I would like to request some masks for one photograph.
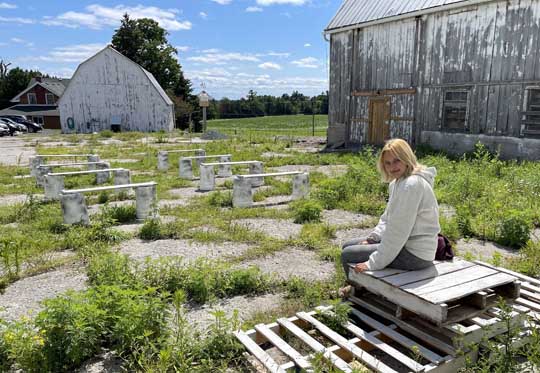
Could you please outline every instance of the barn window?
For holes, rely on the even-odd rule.
[[[466,132],[469,130],[468,125],[468,113],[469,91],[461,89],[463,90],[449,90],[444,93],[443,116],[443,127],[447,130],[461,132]]]
[[[54,105],[55,103],[55,98],[54,94],[50,93],[46,93],[46,104],[49,105]]]
[[[36,95],[35,93],[28,93],[27,96],[28,100],[28,104],[33,105],[37,104],[37,100]]]
[[[524,118],[523,123],[524,124],[523,135],[528,136],[540,136],[540,88],[535,89],[528,89],[527,104],[527,110],[524,114]]]

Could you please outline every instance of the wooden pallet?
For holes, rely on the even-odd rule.
[[[451,261],[436,262],[434,266],[419,271],[406,271],[389,268],[377,271],[369,271],[357,273],[351,268],[348,281],[357,288],[363,288],[398,305],[400,309],[410,311],[440,326],[457,322],[471,317],[482,312],[495,303],[499,297],[511,300],[518,298],[520,293],[520,283],[517,277],[493,267],[478,263],[474,263],[459,259]]]

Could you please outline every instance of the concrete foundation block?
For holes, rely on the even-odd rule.
[[[220,164],[218,167],[218,176],[221,177],[228,177],[232,176],[232,169],[231,165],[224,164]],[[219,158],[219,162],[231,162],[231,156],[223,156]]]
[[[44,179],[44,183],[45,199],[48,200],[59,200],[61,192],[64,188],[64,176],[59,176],[45,175]]]
[[[294,200],[303,198],[308,196],[310,188],[309,183],[309,174],[306,172],[300,174],[294,175],[292,180],[293,184],[292,199]]]
[[[249,207],[253,205],[253,194],[250,180],[246,178],[239,176],[235,176],[233,179],[233,207]]]
[[[49,166],[45,165],[41,165],[37,167],[36,182],[36,184],[40,187],[44,187],[45,177],[47,174],[52,172],[52,168]]]
[[[157,156],[157,160],[158,164],[157,165],[157,169],[161,171],[165,171],[168,170],[169,166],[169,156],[167,151],[159,151]]]
[[[155,185],[152,186],[144,187],[139,187],[135,189],[136,197],[136,216],[138,220],[142,221],[148,218],[158,218],[157,190]]]
[[[215,179],[214,166],[207,165],[203,164],[201,164],[200,169],[200,179],[199,190],[204,191],[210,191],[215,189]]]
[[[180,158],[179,163],[179,177],[183,179],[192,180],[193,178],[193,174],[192,159],[190,158]]]
[[[43,157],[39,156],[34,156],[36,157],[31,157],[29,158],[30,170],[30,174],[35,177],[37,176],[38,171],[38,167],[43,164]]]
[[[92,154],[87,156],[87,161],[90,162],[99,162],[100,160],[100,159],[99,155],[95,154]],[[98,167],[95,166],[97,165],[91,164],[89,165],[88,166],[88,170],[94,170]]]
[[[107,182],[110,178],[110,171],[105,171],[101,172],[97,172],[96,175],[96,184],[103,184]],[[101,169],[108,169],[110,168],[110,164],[105,162],[96,165],[98,170]]]
[[[78,193],[68,194],[61,194],[60,198],[63,215],[63,219],[65,224],[89,224],[89,218],[87,209],[85,201],[83,194]]]
[[[204,150],[197,150],[196,152],[195,150],[195,155],[198,156],[206,156],[206,151]],[[195,161],[196,165],[198,166],[205,161],[203,158],[196,158]]]
[[[113,171],[114,185],[121,185],[130,184],[131,182],[130,174],[130,170],[122,169],[124,170],[117,170]]]
[[[261,162],[257,162],[255,163],[251,163],[249,166],[249,173],[252,174],[262,174],[263,172],[263,163]],[[264,185],[264,177],[257,177],[251,179],[251,185],[254,187],[258,187]]]

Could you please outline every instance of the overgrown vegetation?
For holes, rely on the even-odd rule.
[[[337,227],[322,221],[323,209],[339,209],[376,216],[382,213],[388,197],[387,185],[382,183],[375,169],[376,150],[368,148],[357,154],[313,154],[297,152],[294,134],[311,129],[293,117],[280,117],[277,121],[270,118],[254,118],[233,122],[249,129],[237,131],[226,121],[211,121],[208,128],[228,132],[229,139],[205,144],[207,154],[233,153],[235,160],[263,159],[267,168],[298,164],[316,166],[341,164],[348,166],[343,174],[331,177],[316,171],[310,173],[311,197],[290,204],[289,209],[254,208],[232,209],[232,184],[228,181],[216,191],[192,198],[185,204],[162,208],[159,213],[168,219],[148,219],[139,230],[138,237],[144,240],[183,239],[204,243],[236,242],[249,245],[249,249],[235,257],[223,257],[218,260],[201,259],[191,262],[175,257],[138,262],[116,252],[115,245],[130,237],[114,227],[137,220],[134,204],[114,204],[121,200],[133,200],[133,195],[108,193],[87,196],[88,204],[100,203],[99,213],[91,216],[91,225],[63,225],[59,203],[43,203],[35,194],[41,192],[30,179],[13,177],[28,172],[20,167],[0,166],[0,194],[28,194],[24,202],[0,209],[0,289],[23,277],[52,269],[69,261],[85,261],[89,289],[63,295],[45,302],[43,310],[34,318],[0,323],[0,372],[13,368],[28,371],[71,371],[104,348],[114,350],[123,360],[128,371],[181,371],[200,372],[244,369],[243,350],[230,331],[241,327],[238,317],[215,313],[215,323],[206,330],[197,330],[188,323],[186,314],[189,307],[239,295],[249,296],[283,291],[287,297],[276,309],[255,315],[241,325],[246,327],[331,302],[344,279],[339,262],[340,249],[334,242]],[[438,169],[435,189],[440,203],[451,212],[440,218],[443,232],[453,240],[469,237],[493,241],[519,251],[519,256],[511,262],[496,255],[491,262],[534,276],[540,275],[540,249],[538,241],[529,240],[532,230],[540,227],[540,165],[536,162],[503,161],[479,145],[474,153],[454,158],[424,150],[420,162]],[[182,196],[180,188],[191,186],[191,181],[178,179],[176,166],[165,172],[155,170],[158,147],[148,146],[153,142],[159,144],[159,150],[179,147],[171,139],[179,134],[106,133],[96,135],[71,135],[58,138],[76,145],[86,140],[86,145],[77,147],[83,153],[97,153],[114,167],[127,165],[113,161],[129,155],[138,161],[129,164],[134,182],[157,180],[159,199],[176,199]],[[308,280],[296,277],[281,281],[266,275],[257,267],[243,268],[238,263],[283,250],[292,246],[314,251],[322,260],[334,262],[337,269],[335,276],[327,281]],[[526,357],[532,365],[539,365],[540,338],[534,330],[528,352],[509,350],[495,359],[471,365],[470,372],[515,371],[519,358]],[[289,239],[278,239],[270,234],[255,232],[238,223],[238,219],[287,219],[302,224],[300,235]],[[272,178],[254,193],[254,201],[291,193],[291,182]],[[337,302],[332,313],[316,315],[336,331],[347,318],[346,310]],[[38,152],[59,154],[73,151],[72,147],[39,147]],[[82,187],[92,182],[91,177],[69,179],[69,188]],[[332,371],[322,356],[315,355],[312,362],[321,371]],[[55,259],[55,254],[68,250],[74,254],[70,259]],[[108,138],[124,141],[122,145],[103,145],[101,141]],[[357,222],[346,228],[365,228],[365,223]],[[170,165],[177,164],[177,155],[171,155]],[[508,343],[508,335],[497,343]]]

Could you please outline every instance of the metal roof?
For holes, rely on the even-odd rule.
[[[56,105],[15,105],[5,109],[0,110],[0,115],[28,115],[51,116],[59,116],[59,112]]]
[[[336,14],[325,29],[325,33],[331,33],[346,27],[356,26],[360,27],[364,23],[386,19],[390,20],[395,17],[415,13],[415,15],[436,11],[441,7],[457,4],[453,7],[458,7],[465,6],[471,3],[477,3],[483,1],[459,0],[344,0]]]

